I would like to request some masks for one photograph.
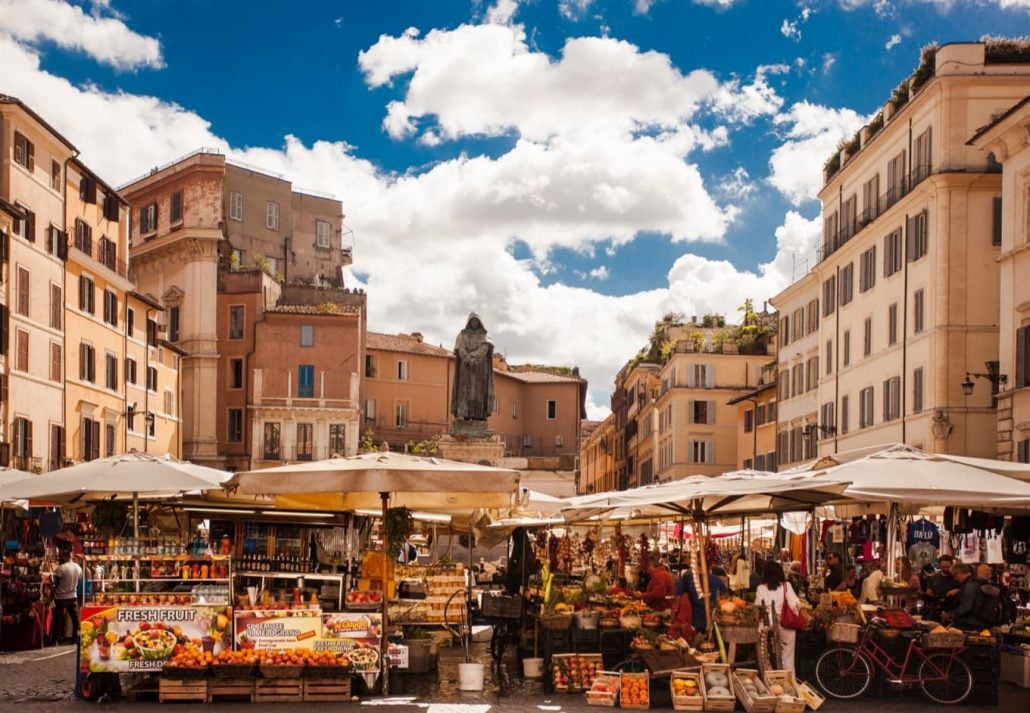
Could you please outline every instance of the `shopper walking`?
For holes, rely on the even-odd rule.
[[[756,593],[756,604],[764,606],[765,616],[760,618],[760,630],[764,633],[771,626],[777,626],[781,649],[780,667],[795,673],[796,631],[784,627],[780,621],[785,601],[787,607],[797,615],[800,610],[800,601],[794,589],[786,580],[782,566],[777,562],[771,561],[766,563],[763,571],[762,582],[758,587]]]
[[[66,612],[72,622],[71,640],[61,641],[61,636],[56,637],[60,643],[73,643],[77,640],[79,631],[78,588],[82,575],[82,568],[72,560],[70,551],[64,548],[59,555],[59,565],[56,569],[53,576],[53,594],[55,602],[55,626],[60,627],[57,632],[64,634],[64,621],[62,613]]]

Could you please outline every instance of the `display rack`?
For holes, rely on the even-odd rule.
[[[155,596],[177,596],[185,598],[180,603],[196,603],[197,586],[192,587],[190,592],[179,589],[184,585],[225,585],[225,604],[231,604],[233,599],[233,574],[231,558],[227,555],[154,554],[104,554],[83,556],[83,572],[86,585],[82,590],[83,602],[105,603],[105,599],[115,599],[124,595]],[[158,588],[160,584],[170,585],[168,589]],[[135,604],[132,600],[122,603]]]
[[[346,575],[342,574],[313,573],[303,572],[274,572],[241,570],[234,572],[234,577],[248,577],[262,580],[261,589],[265,589],[265,580],[271,579],[276,580],[297,580],[327,582],[335,582],[338,586],[337,606],[339,611],[343,611],[344,591],[344,580]]]

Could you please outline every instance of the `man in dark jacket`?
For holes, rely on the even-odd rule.
[[[946,613],[945,617],[950,623],[959,628],[980,630],[990,625],[979,616],[982,604],[981,582],[973,576],[970,566],[964,563],[954,564],[951,570],[954,578],[959,587],[959,593],[956,598],[957,604]]]

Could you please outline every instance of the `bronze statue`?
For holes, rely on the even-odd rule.
[[[469,316],[466,326],[457,337],[454,351],[456,363],[451,402],[451,415],[456,419],[451,431],[465,431],[470,426],[474,429],[485,429],[488,416],[492,413],[494,401],[493,358],[493,345],[487,336],[486,330],[477,314],[473,312]],[[462,424],[465,428],[459,427],[459,422],[474,422]]]

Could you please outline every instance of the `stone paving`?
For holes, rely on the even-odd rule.
[[[484,693],[464,693],[457,690],[457,663],[462,660],[460,651],[443,649],[441,653],[438,676],[395,676],[389,698],[365,696],[358,703],[322,704],[318,706],[358,713],[512,713],[529,710],[545,713],[598,713],[598,708],[586,706],[582,696],[548,694],[540,683],[527,682],[511,675],[518,662],[511,657],[499,670],[487,667]],[[99,704],[73,700],[74,672],[74,646],[64,646],[29,652],[0,654],[0,712],[39,713],[86,711],[97,708],[118,712],[148,710],[176,713],[212,713],[212,706],[200,704],[171,704],[160,706],[156,702],[115,700]],[[914,713],[940,709],[913,691],[892,693],[887,699],[870,694],[858,701],[845,703],[828,701],[819,712]],[[1030,710],[1030,691],[1002,682],[998,707],[963,706],[958,709],[966,713],[1021,713]],[[217,703],[214,713],[282,713],[283,704]],[[474,654],[478,660],[485,653],[478,646]],[[310,706],[289,706],[292,711]]]

